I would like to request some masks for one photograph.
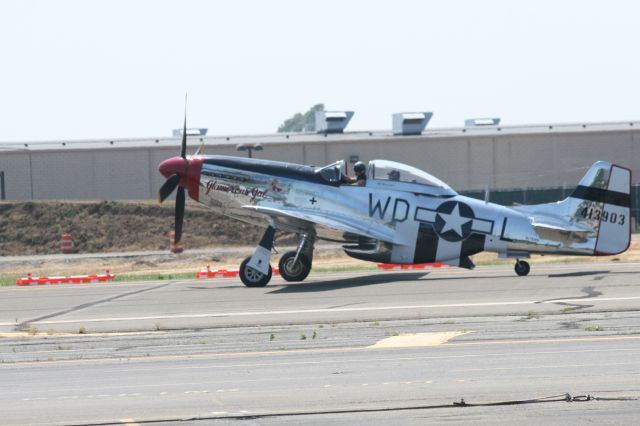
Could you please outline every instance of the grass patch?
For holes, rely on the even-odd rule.
[[[134,274],[117,274],[113,282],[147,281],[168,280],[190,279],[194,279],[196,275],[195,272],[185,272],[181,273],[156,273]],[[9,286],[15,286],[17,280],[21,278],[21,276],[13,275],[8,275],[6,276],[0,276],[0,287]]]
[[[583,330],[591,332],[604,331],[604,328],[598,325],[588,325],[583,328]]]
[[[136,274],[126,274],[116,275],[116,277],[113,281],[117,282],[130,281],[145,281],[166,280],[189,279],[194,279],[196,274],[193,272],[185,272],[183,273],[158,273]]]
[[[367,264],[359,265],[350,265],[328,266],[312,267],[312,272],[318,272],[322,273],[333,272],[350,272],[355,271],[378,270],[377,265]]]
[[[18,276],[14,276],[10,275],[8,276],[4,276],[0,277],[0,287],[5,286],[14,286],[16,285],[16,281],[22,277]]]

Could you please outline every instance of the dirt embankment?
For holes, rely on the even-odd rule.
[[[67,232],[72,235],[76,253],[87,253],[156,250],[168,249],[174,218],[173,202],[168,202],[162,205],[152,202],[120,202],[108,201],[96,202],[39,201],[35,202],[0,202],[0,256],[43,254],[55,254],[60,252],[60,241],[62,233]],[[255,245],[263,232],[260,228],[218,215],[203,207],[196,205],[187,205],[181,245],[187,249],[233,245]]]

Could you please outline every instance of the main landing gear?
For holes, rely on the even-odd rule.
[[[522,261],[518,259],[516,262],[515,267],[515,271],[517,275],[521,276],[525,276],[529,274],[530,270],[530,266],[528,262],[524,261]]]
[[[313,235],[306,234],[302,236],[296,251],[291,251],[284,254],[279,261],[279,272],[283,279],[290,282],[299,282],[304,280],[308,275],[311,269],[312,264],[314,237]]]
[[[252,256],[248,257],[241,263],[239,273],[241,281],[248,287],[263,287],[267,285],[272,276],[272,269],[270,263],[271,252],[273,247],[273,240],[275,233],[275,228],[269,226],[265,232],[260,243]],[[285,281],[296,282],[303,281],[308,275],[311,269],[312,264],[315,235],[311,234],[303,234],[300,240],[297,250],[285,253],[281,258],[279,262],[279,268],[280,274]]]

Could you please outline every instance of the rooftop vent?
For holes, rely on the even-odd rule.
[[[352,111],[315,111],[315,121],[316,131],[319,133],[342,133],[355,113]]]
[[[499,118],[473,118],[471,119],[466,119],[465,122],[465,127],[474,127],[491,126],[500,124],[501,119]]]
[[[392,117],[393,135],[420,135],[427,125],[433,115],[433,112],[404,112],[402,113],[394,113]]]
[[[187,136],[206,136],[208,131],[208,128],[187,128],[186,130]],[[173,129],[172,133],[174,138],[175,137],[181,137],[183,132],[183,129]]]

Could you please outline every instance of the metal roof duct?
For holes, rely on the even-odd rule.
[[[353,116],[355,111],[315,111],[315,121],[316,131],[319,133],[343,133],[344,130]]]
[[[496,125],[500,124],[501,119],[499,118],[473,118],[469,119],[465,119],[465,127],[474,127],[489,126]]]
[[[187,128],[187,136],[206,136],[208,131],[208,128]],[[172,133],[173,137],[181,137],[183,132],[183,129],[179,128],[181,129],[173,129]]]
[[[394,113],[392,116],[393,135],[420,135],[427,125],[433,115],[433,112],[405,112],[401,113]]]

